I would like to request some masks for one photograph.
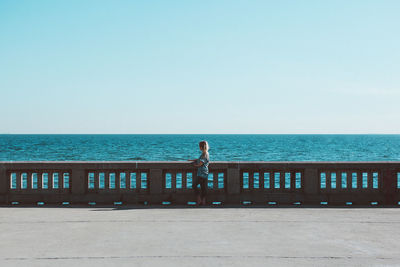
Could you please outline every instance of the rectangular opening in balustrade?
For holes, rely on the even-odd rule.
[[[30,187],[33,189],[37,189],[38,187],[38,173],[32,173],[31,179],[31,183]]]
[[[17,187],[17,173],[10,173],[10,189],[16,189]]]
[[[109,179],[108,188],[111,189],[115,189],[115,184],[116,174],[114,172],[110,172],[112,173],[109,173]]]
[[[347,187],[347,174],[346,172],[342,172],[340,177],[341,177],[341,187],[342,189],[346,189]]]
[[[357,188],[357,177],[358,179],[357,174],[356,172],[352,172],[352,181],[351,179],[352,183],[352,188],[355,189]]]
[[[167,189],[171,189],[172,187],[172,174],[170,173],[166,173],[165,176],[165,188]]]
[[[98,183],[99,189],[105,189],[105,174],[104,172],[100,172],[99,174],[98,172]]]
[[[336,178],[337,180],[336,174],[337,173],[333,172],[331,174],[331,189],[336,189]]]
[[[58,189],[59,187],[59,179],[60,173],[56,172],[54,173],[53,174],[53,187],[54,189]]]
[[[126,178],[126,174],[125,172],[121,172],[119,176],[120,182],[120,188],[122,189],[126,189],[126,183],[127,185]]]
[[[326,177],[327,179],[326,175],[328,175],[324,172],[321,172],[320,175],[320,188],[322,189],[326,189]]]
[[[137,183],[137,173],[135,172],[131,173],[130,174],[130,188],[132,189],[136,189],[137,185],[136,187]]]
[[[21,176],[21,188],[23,189],[27,189],[28,185],[28,174],[26,173],[22,173]]]
[[[362,188],[368,188],[368,174],[367,172],[363,172],[362,175]]]
[[[400,172],[397,172],[397,188],[400,189]]]
[[[257,188],[257,190],[260,186],[259,174],[258,172],[254,172],[253,175],[253,188]]]
[[[275,172],[274,175],[274,188],[279,189],[280,187],[280,177],[281,179],[280,174],[279,172]]]
[[[63,177],[63,188],[66,189],[70,188],[70,173],[66,172],[67,173],[62,173]]]
[[[141,172],[141,188],[143,189],[147,189],[147,173],[145,172]]]
[[[291,185],[291,176],[290,172],[286,172],[284,173],[285,177],[285,189],[290,189]]]
[[[94,189],[95,185],[94,187],[95,181],[95,173],[91,172],[89,172],[88,175],[88,188],[90,189]]]
[[[186,172],[186,188],[192,188],[193,182],[193,174],[192,172],[188,172],[187,174]]]
[[[209,173],[207,180],[207,187],[211,189],[213,188],[213,173]]]
[[[218,188],[224,188],[224,173],[218,173]]]
[[[379,183],[378,181],[379,177],[378,172],[373,172],[372,175],[372,188],[374,189],[378,189]]]
[[[49,180],[49,176],[47,172],[43,173],[42,174],[42,188],[44,189],[48,189]]]
[[[264,187],[265,189],[269,189],[271,188],[270,185],[270,172],[265,172],[264,175]]]
[[[248,189],[249,187],[249,173],[247,172],[243,172],[242,181],[242,188],[244,189]]]
[[[176,188],[178,189],[182,189],[182,173],[176,173]]]
[[[295,181],[295,185],[296,189],[300,189],[302,186],[301,176],[301,172],[296,172],[295,175],[296,176]]]

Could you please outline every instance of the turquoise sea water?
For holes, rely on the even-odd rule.
[[[400,135],[0,135],[0,161],[67,161],[74,160],[91,161],[95,160],[106,161],[179,161],[198,157],[200,152],[198,148],[198,141],[207,140],[210,145],[210,161],[400,161]]]

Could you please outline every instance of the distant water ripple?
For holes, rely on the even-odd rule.
[[[179,161],[199,157],[198,142],[206,139],[210,145],[210,156],[212,161],[400,161],[400,135],[0,135],[0,161],[68,161],[72,160],[87,161]]]

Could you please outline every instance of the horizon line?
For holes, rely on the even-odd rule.
[[[400,133],[0,133],[0,135],[400,135]]]

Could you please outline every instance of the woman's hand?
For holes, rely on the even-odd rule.
[[[199,163],[194,164],[195,167],[199,167],[203,165],[204,163],[201,161],[197,162]]]

